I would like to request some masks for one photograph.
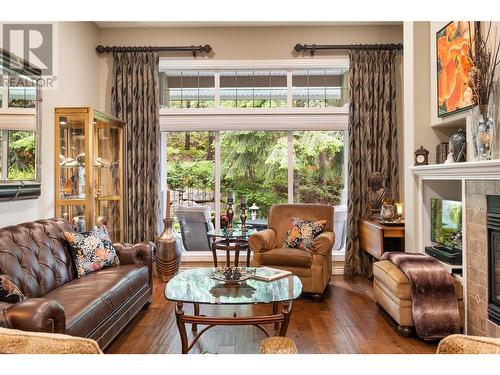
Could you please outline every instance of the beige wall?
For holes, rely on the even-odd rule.
[[[44,90],[42,106],[42,145],[41,149],[42,163],[42,183],[41,188],[42,192],[40,198],[35,200],[25,200],[13,202],[0,202],[0,227],[54,216],[54,108],[61,106],[96,106],[98,102],[98,87],[97,83],[98,71],[98,61],[94,51],[98,38],[98,27],[92,22],[65,22],[56,24],[56,32],[57,86],[56,90]]]

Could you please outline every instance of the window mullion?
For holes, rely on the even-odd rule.
[[[287,133],[287,163],[288,171],[287,169],[288,175],[288,203],[293,205],[294,201],[293,191],[294,175],[294,166],[293,143],[293,131],[289,130]]]
[[[220,228],[220,221],[221,207],[220,203],[221,199],[221,194],[220,190],[221,186],[221,170],[220,166],[221,160],[220,131],[215,131],[215,166],[214,170],[215,176],[215,192],[214,196],[215,202],[215,227],[218,231]]]
[[[287,108],[292,108],[293,106],[293,89],[292,91],[293,85],[293,74],[291,69],[287,70]]]
[[[216,108],[220,108],[220,73],[219,71],[215,71],[214,74],[214,107]]]
[[[6,130],[2,130],[2,135],[1,139],[2,145],[2,153],[1,157],[2,169],[2,174],[1,178],[5,180],[9,179],[8,178],[8,140],[9,132]]]
[[[2,104],[1,108],[4,109],[8,108],[9,95],[8,86],[8,81],[9,76],[4,72],[5,73],[1,76],[3,77],[2,82],[1,91],[2,89]]]

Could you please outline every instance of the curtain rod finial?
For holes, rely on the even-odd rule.
[[[297,52],[301,52],[304,48],[304,46],[302,44],[298,43],[294,46],[294,50]]]

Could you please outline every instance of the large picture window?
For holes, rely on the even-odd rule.
[[[266,222],[271,205],[289,203],[317,203],[337,206],[339,222],[336,221],[337,232],[341,232],[335,251],[342,252],[344,244],[342,238],[345,226],[342,222],[344,215],[346,201],[345,180],[345,131],[247,131],[188,132],[182,131],[166,131],[167,142],[166,159],[166,177],[168,189],[174,192],[173,201],[173,213],[180,206],[206,206],[211,209],[213,225],[218,226],[225,212],[227,191],[233,191],[235,195],[235,214],[236,221],[240,214],[239,202],[242,196],[246,196],[248,206],[258,207],[257,222]],[[221,197],[217,203],[216,196]]]
[[[332,253],[342,254],[344,250],[346,190],[345,186],[348,95],[348,66],[335,61],[334,68],[297,69],[292,66],[281,67],[276,64],[266,69],[262,63],[235,69],[232,62],[227,68],[222,61],[212,66],[201,63],[201,69],[194,65],[185,70],[177,69],[172,61],[162,71],[160,120],[164,139],[164,174],[167,188],[174,192],[173,212],[180,206],[205,206],[210,208],[213,225],[218,229],[227,207],[227,190],[235,193],[235,219],[239,218],[241,197],[246,196],[248,206],[258,207],[256,222],[265,223],[272,205],[287,203],[318,203],[336,206],[335,229],[337,240]]]

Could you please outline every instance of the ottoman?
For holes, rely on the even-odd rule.
[[[260,351],[261,354],[297,354],[298,352],[297,348],[293,339],[287,337],[275,336],[271,336],[273,337],[268,337],[261,342]]]
[[[412,314],[411,290],[409,280],[403,272],[398,267],[388,260],[374,262],[373,271],[373,283],[375,298],[377,305],[382,308],[395,320],[398,325],[398,330],[401,335],[406,337],[411,335],[414,330],[414,324]],[[461,282],[457,279],[453,278],[454,284],[459,310],[461,326],[464,327],[464,312],[463,291]]]

